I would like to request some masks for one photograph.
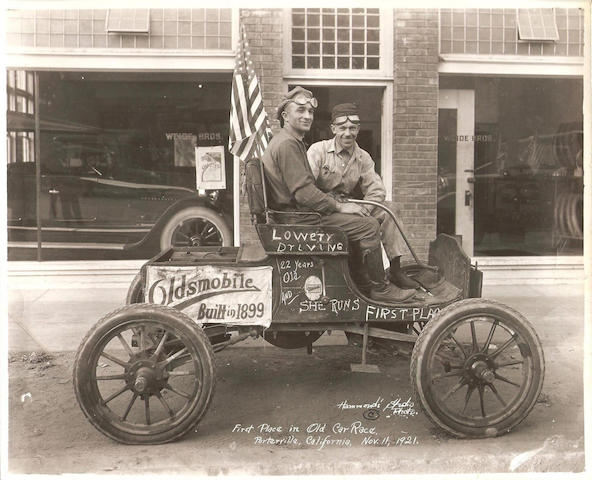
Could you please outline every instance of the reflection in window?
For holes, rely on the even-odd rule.
[[[583,164],[582,81],[569,79],[513,78],[441,78],[440,88],[462,88],[475,89],[474,184],[474,255],[488,256],[581,255],[583,250]],[[439,127],[439,167],[449,166],[440,172],[439,182],[448,186],[446,193],[439,184],[438,224],[454,229],[455,161],[457,141],[447,142],[455,125],[446,133],[443,122]],[[465,186],[456,186],[456,195],[464,193]],[[441,110],[440,117],[444,119],[445,111]]]
[[[9,131],[7,134],[7,163],[11,164],[14,163],[30,163],[35,161],[34,153],[34,132],[19,132]]]
[[[34,73],[22,70],[17,71],[11,70],[7,70],[7,80],[8,112],[17,112],[29,115],[34,115]]]
[[[13,70],[6,71],[7,79],[7,163],[27,163],[34,162],[34,100],[34,73],[22,70],[17,71]]]
[[[214,210],[227,213],[231,225],[233,173],[232,157],[227,151],[230,84],[230,74],[98,72],[39,72],[39,95],[40,137],[34,138],[35,123],[28,114],[17,112],[16,96],[27,94],[16,87],[27,85],[26,76],[11,74],[8,79],[9,91],[15,98],[15,112],[8,112],[9,132],[7,136],[8,168],[8,247],[17,246],[21,250],[9,249],[10,259],[31,259],[37,248],[37,212],[41,223],[43,259],[103,259],[148,258],[158,251],[162,226],[168,222],[179,205],[195,205],[205,201],[196,190],[195,147],[224,146],[226,189],[217,191]],[[39,212],[35,209],[37,180],[35,175],[34,140],[39,142],[40,189]]]

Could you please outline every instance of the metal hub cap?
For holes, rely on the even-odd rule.
[[[478,360],[472,364],[470,368],[471,373],[476,379],[490,383],[495,379],[495,373],[491,370],[486,362],[482,360]]]
[[[138,360],[132,364],[126,375],[127,383],[132,390],[139,394],[153,394],[158,392],[167,384],[168,373],[155,362],[150,360]]]
[[[195,236],[191,236],[190,239],[191,246],[201,246],[202,242],[202,238],[201,235],[193,235]]]
[[[494,361],[486,354],[482,352],[477,353],[469,356],[465,361],[463,367],[468,379],[472,380],[474,382],[483,384],[484,383],[491,384],[495,379],[495,371],[496,367]]]

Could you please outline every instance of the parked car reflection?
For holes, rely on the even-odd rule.
[[[85,250],[94,249],[126,252],[125,258],[148,257],[171,245],[232,245],[232,234],[225,217],[231,210],[231,201],[222,191],[199,195],[195,188],[195,173],[193,167],[176,167],[154,164],[152,169],[137,161],[138,155],[147,154],[146,148],[115,135],[91,133],[51,133],[43,132],[41,136],[41,173],[39,202],[43,249]],[[35,197],[36,185],[36,166],[34,162],[16,162],[8,164],[8,234],[9,258],[14,257],[11,251],[25,248],[34,249],[37,245],[37,221]]]

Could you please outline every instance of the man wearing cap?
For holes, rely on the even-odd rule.
[[[316,186],[314,176],[308,161],[306,147],[303,141],[304,136],[310,129],[318,103],[311,92],[301,87],[296,87],[285,95],[278,107],[277,115],[282,128],[271,140],[262,158],[269,189],[269,204],[272,209],[288,212],[312,210],[321,214],[322,225],[338,227],[345,231],[351,244],[357,245],[362,255],[362,261],[370,278],[370,297],[378,301],[391,302],[400,302],[412,299],[415,290],[402,290],[387,281],[382,263],[379,222],[373,217],[365,214],[359,204],[338,202],[335,197],[324,192]],[[306,221],[295,215],[291,215],[291,221],[302,223]]]
[[[343,103],[335,106],[332,111],[331,120],[332,139],[318,142],[308,148],[308,159],[319,189],[337,198],[353,198],[357,186],[361,191],[362,199],[377,202],[383,202],[387,194],[380,176],[375,172],[375,165],[370,155],[358,146],[356,139],[359,132],[360,122],[357,105],[353,103]],[[389,280],[400,288],[413,289],[420,285],[405,275],[400,266],[401,256],[405,250],[405,243],[396,225],[387,213],[382,209],[365,204],[362,208],[362,214],[376,218],[380,225],[381,238],[387,255],[390,261],[390,269]],[[352,267],[353,273],[358,269],[354,263]],[[364,283],[364,278],[358,280]]]

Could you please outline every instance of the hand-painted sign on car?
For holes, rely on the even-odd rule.
[[[257,325],[269,327],[271,321],[272,299],[272,266],[248,267],[232,267],[204,265],[192,267],[148,266],[146,275],[145,302],[169,306],[181,310],[199,323],[221,323],[237,325]]]

